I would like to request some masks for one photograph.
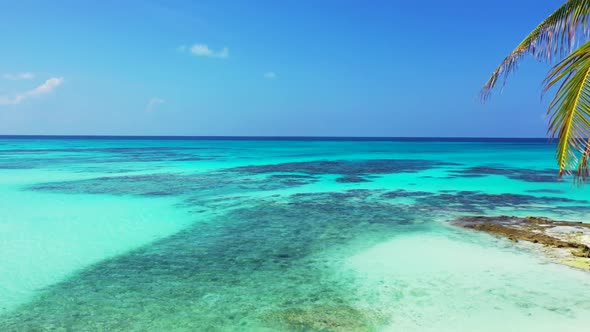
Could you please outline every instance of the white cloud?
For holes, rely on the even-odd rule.
[[[198,56],[212,56],[214,53],[207,45],[203,44],[196,44],[191,47],[191,53]]]
[[[10,80],[24,80],[31,79],[35,77],[34,73],[28,72],[23,72],[19,73],[8,73],[3,75],[3,78]]]
[[[32,96],[48,93],[52,91],[57,87],[63,83],[63,77],[59,77],[61,78],[51,78],[47,80],[42,84],[36,88],[27,92],[27,95]]]
[[[60,77],[58,78],[51,78],[47,80],[42,84],[35,88],[12,96],[0,96],[0,105],[14,105],[19,104],[24,101],[30,98],[37,97],[46,94],[50,93],[63,83],[64,78]]]
[[[205,44],[195,44],[189,47],[182,45],[176,49],[180,52],[184,52],[188,50],[192,55],[199,56],[214,58],[219,58],[224,59],[229,57],[229,48],[225,47],[217,51],[210,48]]]
[[[264,75],[265,78],[268,79],[275,79],[279,76],[274,72],[266,72]]]
[[[147,112],[148,111],[151,111],[158,105],[165,103],[165,100],[157,97],[154,97],[150,99],[146,107]]]

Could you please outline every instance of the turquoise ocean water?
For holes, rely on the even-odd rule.
[[[468,141],[404,140],[369,141],[41,138],[4,138],[0,138],[0,331],[587,331],[590,324],[590,274],[551,262],[534,248],[486,235],[452,227],[446,222],[458,215],[533,215],[590,222],[590,187],[576,188],[569,180],[557,181],[554,166],[554,146],[541,140]]]

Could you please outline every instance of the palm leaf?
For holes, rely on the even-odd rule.
[[[581,46],[553,67],[545,80],[545,91],[559,83],[561,83],[554,97],[549,105],[550,120],[548,130],[552,137],[558,136],[557,158],[560,176],[564,173],[570,173],[577,169],[576,174],[578,179],[584,180],[588,173],[588,162],[590,151],[590,104],[590,41]]]
[[[516,69],[518,63],[526,54],[530,54],[541,60],[549,60],[554,56],[559,55],[563,55],[571,51],[576,41],[576,36],[581,27],[586,35],[588,34],[588,21],[590,13],[590,0],[569,0],[538,25],[501,63],[495,70],[480,92],[483,100],[488,98],[500,77],[503,76],[505,83],[510,73]]]
[[[588,164],[590,153],[590,137],[586,142],[586,148],[583,154],[578,167],[577,173],[577,177],[580,183],[586,181],[589,175],[589,168],[588,170],[589,162]]]

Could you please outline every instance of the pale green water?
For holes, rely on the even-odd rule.
[[[310,330],[373,331],[585,331],[590,324],[590,274],[549,262],[540,254],[496,238],[451,227],[445,222],[459,214],[483,214],[538,215],[570,220],[590,221],[589,188],[577,189],[568,181],[556,181],[553,166],[553,145],[531,142],[370,142],[44,139],[0,139],[0,331],[49,331],[62,329],[76,331],[306,331]]]

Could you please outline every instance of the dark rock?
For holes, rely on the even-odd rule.
[[[577,257],[586,258],[590,257],[590,248],[588,243],[584,243],[580,238],[570,236],[571,232],[581,230],[586,233],[590,233],[590,224],[586,224],[577,222],[561,221],[555,221],[547,218],[535,217],[530,217],[522,218],[518,217],[502,216],[489,217],[481,216],[464,216],[451,221],[454,225],[465,228],[480,231],[499,236],[504,237],[512,241],[517,242],[521,240],[544,245],[545,247],[556,248],[565,248],[569,249],[572,256]],[[556,226],[563,228],[559,231],[553,231]]]

